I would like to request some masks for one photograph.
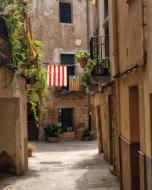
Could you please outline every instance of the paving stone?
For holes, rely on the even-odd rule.
[[[85,142],[75,141],[67,141],[53,144],[49,143],[40,142],[36,142],[37,148],[32,158],[29,159],[29,170],[24,176],[18,177],[8,177],[8,175],[6,179],[1,180],[0,185],[0,190],[119,190],[119,184],[115,176],[111,175],[109,170],[109,166],[97,153],[97,148],[96,141]]]

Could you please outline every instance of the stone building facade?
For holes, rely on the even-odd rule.
[[[88,28],[88,16],[87,18],[88,1],[78,0],[48,0],[44,1],[38,0],[33,0],[33,34],[34,38],[39,39],[43,42],[44,64],[47,65],[59,65],[64,64],[73,67],[72,75],[78,76],[83,72],[79,65],[75,65],[73,58],[76,53],[81,50],[87,50]],[[67,137],[72,138],[76,137],[81,138],[83,129],[88,127],[88,116],[89,112],[88,101],[88,96],[82,88],[76,92],[72,92],[67,88],[52,88],[48,90],[48,94],[46,100],[46,113],[43,119],[42,124],[43,127],[50,123],[53,123],[57,125],[61,125],[63,121],[69,129],[66,129],[64,136]],[[41,128],[39,133],[40,139],[44,138],[43,128]],[[62,116],[67,114],[68,115],[63,118]],[[68,125],[72,125],[72,129],[68,126]]]

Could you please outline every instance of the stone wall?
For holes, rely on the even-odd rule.
[[[81,0],[66,0],[62,2],[71,3],[72,11],[72,23],[60,23],[59,8],[59,4],[60,0],[44,0],[46,1],[38,0],[33,0],[33,28],[32,26],[33,32],[33,38],[39,39],[43,42],[44,64],[50,64],[61,65],[61,54],[76,54],[78,51],[87,49],[88,30],[87,25],[87,1]],[[74,115],[74,129],[76,133],[76,137],[80,138],[82,134],[84,128],[88,127],[88,97],[83,93],[78,93],[65,95],[59,96],[54,96],[53,91],[48,90],[48,93],[46,105],[47,109],[47,113],[43,114],[45,115],[43,119],[42,126],[48,123],[58,123],[58,109],[66,107],[70,108],[74,108],[75,112]],[[75,75],[80,75],[83,71],[78,64],[75,68]],[[42,127],[40,130],[40,139],[43,139],[44,132]]]
[[[58,110],[61,108],[73,108],[74,110],[74,127],[75,137],[81,139],[83,130],[88,127],[88,95],[86,94],[81,94],[82,93],[78,94],[61,95],[55,96],[48,96],[46,106],[47,104],[47,110],[46,108],[47,113],[45,114],[44,115],[43,122],[42,126],[45,126],[50,123],[58,124]],[[41,139],[45,138],[43,137],[44,133],[42,128],[40,136]]]
[[[21,174],[27,171],[28,166],[27,147],[27,101],[25,91],[25,83],[24,79],[20,78],[15,78],[12,72],[4,67],[1,66],[0,69],[0,170],[4,172],[14,173],[19,174]]]

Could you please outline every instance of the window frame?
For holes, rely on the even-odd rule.
[[[60,53],[60,63],[61,65],[65,65],[66,66],[67,65],[67,71],[68,72],[68,68],[69,67],[73,67],[74,69],[74,74],[72,75],[75,75],[76,69],[74,61],[74,58],[75,54],[73,53]],[[71,66],[68,66],[68,65],[71,65],[67,63],[68,64],[62,63],[61,57],[63,56],[61,55],[67,55],[71,56],[69,55],[73,56],[73,64],[72,63]],[[66,83],[68,83],[67,86],[68,87],[62,87],[62,89],[69,91],[69,76],[72,76],[71,75],[67,73],[67,78],[68,77],[67,80],[68,82]],[[72,65],[73,65],[73,66],[72,66]]]
[[[60,0],[59,3],[59,22],[60,24],[69,25],[73,24],[74,19],[73,18],[73,2],[71,1]],[[71,21],[69,22],[63,22],[61,21],[61,17],[60,13],[61,15],[60,8],[60,3],[70,4],[71,6]]]

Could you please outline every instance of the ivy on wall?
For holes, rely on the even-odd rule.
[[[31,107],[35,117],[37,124],[39,124],[40,116],[44,108],[45,96],[45,92],[47,88],[46,77],[47,79],[47,72],[42,63],[43,59],[42,50],[42,43],[37,40],[32,40],[31,24],[31,8],[29,3],[25,0],[0,0],[0,15],[5,21],[8,31],[9,41],[11,48],[11,66],[14,71],[16,76],[21,75],[26,78],[27,83],[35,84],[36,88],[31,90],[27,92],[28,101],[31,103]],[[41,110],[38,114],[37,108],[40,106]]]

